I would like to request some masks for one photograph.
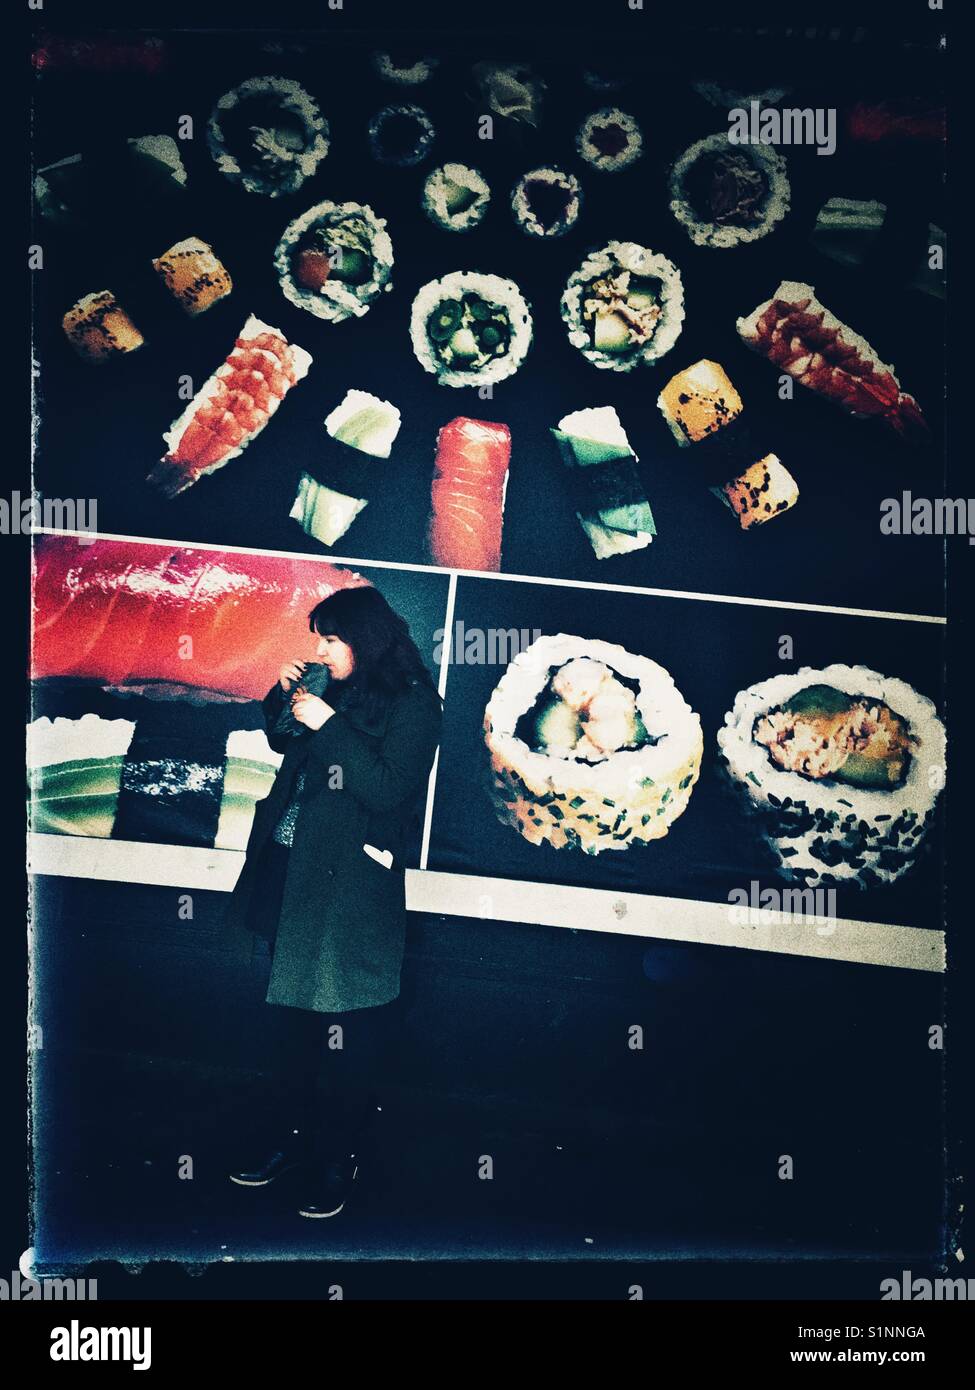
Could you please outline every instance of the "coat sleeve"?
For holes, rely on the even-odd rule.
[[[262,702],[268,741],[273,751],[283,754],[287,751],[293,738],[287,734],[272,735],[271,731],[283,709],[286,696],[277,680]]]
[[[373,812],[388,811],[409,800],[419,789],[429,774],[440,735],[442,716],[439,699],[435,694],[420,689],[398,700],[391,711],[386,732],[378,749],[363,737],[339,710],[307,741],[308,757],[341,770],[342,788]]]

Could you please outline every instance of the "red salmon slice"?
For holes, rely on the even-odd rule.
[[[428,547],[435,563],[450,567],[497,571],[500,567],[504,488],[510,457],[510,431],[506,425],[459,417],[443,427],[439,433],[431,495],[432,510],[428,532]]]
[[[276,679],[281,663],[307,645],[309,610],[335,590],[367,583],[352,571],[309,560],[167,546],[148,542],[97,541],[85,546],[65,535],[41,535],[36,538],[35,621],[32,661],[32,678],[70,677],[117,685],[153,681],[195,686],[248,699],[260,699]]]

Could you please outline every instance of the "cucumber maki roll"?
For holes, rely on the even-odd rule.
[[[393,249],[384,219],[378,218],[369,206],[350,202],[342,204],[326,201],[315,205],[287,226],[274,252],[274,265],[285,297],[298,307],[332,323],[364,315],[380,293],[392,290]]]
[[[249,79],[220,97],[206,127],[209,150],[221,172],[250,192],[276,197],[295,192],[312,176],[329,149],[329,128],[317,105],[303,87],[291,79],[270,76]]]
[[[267,796],[283,756],[271,749],[263,730],[234,730],[209,749],[203,735],[191,754],[175,739],[172,757],[149,760],[134,745],[137,721],[86,714],[78,718],[37,718],[28,727],[28,764],[30,775],[30,820],[33,833],[99,838],[128,837],[119,830],[120,799],[128,799],[127,828],[133,827],[134,796],[152,807],[163,803],[174,833],[177,827],[189,838],[171,842],[209,844],[218,849],[245,850],[257,802]],[[150,824],[139,819],[140,829]]]
[[[552,432],[570,476],[577,517],[598,560],[649,546],[656,533],[656,527],[645,489],[637,470],[637,461],[614,407],[601,407],[580,410],[563,417]]]
[[[755,815],[786,879],[813,885],[835,882],[863,887],[893,882],[909,869],[932,818],[945,775],[946,733],[932,702],[903,681],[865,668],[835,664],[820,670],[806,668],[761,682],[739,693],[716,738],[726,772]]]
[[[476,386],[498,382],[512,375],[520,367],[531,343],[533,327],[529,307],[515,283],[500,277],[459,270],[421,287],[412,305],[410,331],[415,355],[425,370],[436,375],[439,384],[454,387]]]
[[[39,717],[27,726],[30,828],[37,834],[67,834],[95,838],[110,838],[114,827],[123,765],[136,728],[134,720],[106,719],[90,712],[77,719]]]
[[[635,243],[615,241],[589,255],[569,279],[559,307],[571,341],[594,366],[619,372],[631,371],[635,366],[653,363],[671,349],[681,333],[684,317],[683,289],[680,273],[669,259]]]
[[[459,163],[448,163],[433,170],[423,184],[422,205],[427,216],[438,225],[448,231],[461,232],[470,230],[481,222],[487,210],[491,194],[490,187],[478,170]]]
[[[662,838],[685,809],[700,771],[703,741],[699,716],[691,710],[666,670],[648,658],[632,654],[619,645],[562,634],[541,637],[512,660],[485,708],[484,731],[491,764],[490,792],[498,816],[533,844],[548,843],[557,849],[572,846],[592,855]]]
[[[767,145],[731,144],[724,131],[694,143],[676,161],[669,174],[670,210],[696,245],[727,249],[758,240],[769,234],[789,211],[791,193],[784,157]]]

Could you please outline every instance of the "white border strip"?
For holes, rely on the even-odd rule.
[[[442,700],[445,698],[449,670],[452,654],[452,637],[454,625],[454,610],[456,591],[456,574],[450,574],[445,611],[440,668],[438,680],[438,692]],[[439,744],[435,752],[428,783],[420,859],[420,869],[425,870],[427,866],[435,795],[435,791],[440,752]]]
[[[731,923],[729,904],[462,874],[411,870],[407,872],[407,905],[410,910],[449,916],[597,931],[939,973],[945,970],[945,944],[943,931],[843,919],[817,925],[777,922],[777,913],[756,909],[745,925]],[[230,892],[245,858],[243,852],[35,833],[30,838],[29,873],[139,883],[172,888]]]
[[[85,532],[55,528],[35,527],[31,533],[85,537],[87,543],[100,539],[157,545],[194,550],[273,556],[358,568],[392,569],[403,572],[437,573],[469,578],[574,588],[595,591],[732,604],[924,623],[945,626],[948,619],[940,616],[814,604],[792,601],[686,591],[492,571],[476,571],[405,562],[374,560],[366,558],[242,547],[215,543],[173,540],[100,532]]]

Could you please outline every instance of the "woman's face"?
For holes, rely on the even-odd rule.
[[[319,637],[316,653],[319,658],[327,667],[333,680],[345,680],[353,673],[355,663],[353,649],[334,634],[327,634]]]

